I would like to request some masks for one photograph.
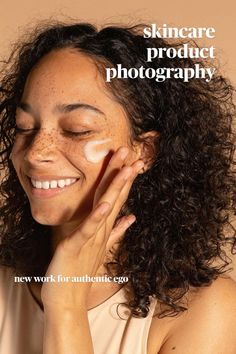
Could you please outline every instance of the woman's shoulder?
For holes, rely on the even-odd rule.
[[[220,276],[209,285],[208,286],[204,286],[200,288],[193,288],[186,294],[186,298],[189,304],[189,308],[187,312],[190,316],[191,311],[197,310],[200,306],[204,311],[223,311],[229,306],[236,306],[236,282],[232,278],[225,276]]]
[[[11,296],[14,282],[14,275],[13,270],[9,267],[5,267],[7,266],[0,265],[0,324],[2,323],[6,309],[10,296]]]
[[[190,289],[185,296],[185,300],[188,310],[175,317],[167,317],[160,319],[154,316],[150,330],[148,345],[148,354],[166,354],[175,349],[175,354],[212,354],[225,353],[230,354],[236,353],[236,282],[228,277],[219,277],[209,285],[199,288]]]
[[[0,291],[1,295],[3,292],[9,291],[10,285],[11,284],[13,284],[14,280],[14,272],[12,268],[2,265],[0,265]]]

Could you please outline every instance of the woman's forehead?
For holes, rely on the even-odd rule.
[[[106,114],[110,112],[124,113],[121,105],[113,98],[106,85],[103,77],[94,61],[89,56],[74,49],[62,49],[55,50],[44,56],[31,71],[26,81],[21,101],[29,103],[35,110],[50,109],[60,104],[68,104],[79,103],[90,105],[95,107]]]
[[[71,49],[60,49],[62,50],[53,51],[43,57],[31,71],[26,81],[25,90],[29,87],[42,93],[48,93],[48,89],[52,95],[55,92],[65,93],[67,89],[72,94],[74,90],[90,94],[91,92],[101,94],[105,89],[104,81],[93,60],[89,56]],[[41,88],[43,92],[40,92]]]

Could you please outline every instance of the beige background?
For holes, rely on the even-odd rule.
[[[205,41],[205,45],[214,45],[217,49],[217,58],[220,62],[222,71],[232,82],[236,84],[236,60],[235,62],[236,51],[235,38],[236,0],[198,0],[154,0],[150,1],[146,0],[118,0],[117,2],[105,0],[100,1],[64,0],[0,0],[0,59],[6,56],[10,52],[11,43],[17,40],[18,35],[34,25],[35,21],[52,18],[65,20],[69,18],[77,19],[79,21],[88,21],[98,25],[112,23],[118,23],[122,22],[131,24],[139,22],[152,23],[157,23],[160,27],[164,22],[168,25],[184,26],[191,27],[214,27],[216,30],[216,37],[212,40]],[[234,276],[236,280],[236,268],[235,266]]]
[[[76,0],[56,0],[52,1],[48,0],[0,0],[0,56],[9,52],[9,48],[10,42],[16,40],[18,34],[34,24],[35,20],[52,17],[53,18],[64,19],[67,17],[72,17],[84,21],[90,21],[97,24],[116,22],[128,22],[145,21],[148,23],[153,23],[183,26],[208,27],[214,26],[216,30],[216,38],[210,42],[215,45],[217,49],[217,57],[220,59],[224,73],[228,76],[236,83],[236,62],[234,59],[236,54],[235,37],[235,18],[236,4],[235,0],[198,0],[200,1],[191,0],[126,0],[110,1],[106,0],[94,1],[88,0],[84,1]]]

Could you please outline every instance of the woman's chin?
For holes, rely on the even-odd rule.
[[[47,204],[45,203],[41,204],[30,201],[30,205],[31,211],[32,216],[39,224],[53,226],[68,224],[78,224],[84,220],[90,212],[92,207],[90,203],[79,205],[66,205],[62,203],[58,204],[59,203],[51,204],[53,203]]]
[[[51,210],[51,211],[46,212],[45,210],[43,211],[31,209],[31,213],[34,220],[39,223],[39,224],[52,226],[61,225],[69,221],[70,219],[68,216],[63,213],[55,212]]]

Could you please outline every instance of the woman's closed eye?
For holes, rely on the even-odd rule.
[[[39,129],[35,128],[21,128],[16,126],[15,129],[16,133],[20,134],[24,134],[28,133],[32,132],[31,133],[36,131]]]
[[[64,135],[71,136],[84,136],[89,134],[93,132],[91,130],[83,131],[77,131],[67,130],[63,130],[62,134]],[[16,133],[21,134],[25,134],[34,133],[40,129],[38,128],[21,128],[17,126],[15,128]]]
[[[63,133],[64,135],[73,136],[85,136],[90,134],[94,131],[91,130],[85,131],[78,131],[64,130]]]

